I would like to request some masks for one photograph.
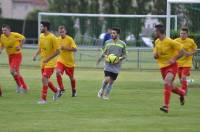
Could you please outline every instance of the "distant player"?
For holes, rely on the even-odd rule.
[[[2,28],[2,34],[0,39],[1,43],[0,54],[4,48],[5,48],[8,55],[9,64],[10,68],[10,72],[13,77],[15,80],[17,85],[16,92],[19,93],[26,93],[28,91],[28,87],[24,81],[24,80],[21,74],[20,73],[20,67],[22,60],[22,45],[23,41],[25,38],[24,36],[20,34],[15,32],[11,32],[11,29],[9,25],[3,25]]]
[[[119,38],[120,33],[120,29],[116,28],[112,28],[111,35],[112,39],[107,41],[106,42],[106,43],[103,54],[102,55],[97,62],[98,65],[99,63],[102,59],[107,57],[111,54],[113,54],[120,58],[119,59],[118,63],[114,64],[108,63],[110,62],[105,61],[104,70],[105,77],[104,78],[102,86],[98,93],[98,97],[100,98],[107,99],[105,100],[109,99],[109,95],[112,88],[112,86],[114,82],[117,78],[118,74],[119,74],[122,62],[126,57],[126,46],[125,42],[121,41]]]
[[[190,76],[191,66],[192,68],[192,62],[193,54],[196,52],[197,46],[193,39],[189,38],[188,35],[188,29],[186,28],[182,28],[180,32],[180,38],[175,39],[175,41],[176,41],[182,44],[182,45],[184,49],[184,56],[179,59],[178,62],[178,75],[182,86],[181,87],[186,93],[187,91],[187,77]]]
[[[76,80],[74,76],[75,60],[74,56],[74,52],[78,51],[77,50],[77,47],[73,39],[73,38],[68,35],[66,35],[67,31],[65,27],[63,26],[59,26],[59,29],[58,29],[60,36],[58,39],[58,43],[60,47],[60,54],[57,60],[56,72],[57,80],[60,90],[59,97],[63,94],[65,90],[64,87],[62,80],[62,76],[64,72],[68,75],[71,82],[72,96],[73,97],[77,96],[76,95]]]
[[[164,106],[163,106],[159,109],[164,112],[168,113],[169,109],[170,100],[171,92],[173,92],[179,95],[180,97],[180,103],[183,104],[184,104],[184,99],[185,91],[177,88],[173,86],[173,83],[178,69],[177,62],[176,62],[183,54],[183,50],[181,44],[165,36],[165,30],[163,25],[160,24],[155,26],[155,34],[157,38],[155,42],[154,53],[154,57],[157,61],[158,65],[159,65],[161,73],[164,83]]]
[[[59,91],[53,84],[50,80],[51,75],[53,74],[56,63],[56,58],[55,58],[59,53],[59,47],[57,41],[56,36],[50,32],[49,31],[50,27],[50,23],[48,22],[41,22],[40,31],[41,29],[41,34],[39,40],[39,46],[37,51],[33,57],[34,62],[35,61],[37,56],[40,54],[41,58],[41,63],[42,81],[43,86],[42,88],[40,102],[39,100],[38,104],[46,104],[47,102],[47,95],[48,87],[55,93],[53,97],[53,100],[56,100],[59,93]]]
[[[105,42],[108,40],[112,39],[111,34],[111,30],[112,32],[111,28],[108,28],[107,31],[104,36],[103,40],[103,44],[102,48],[106,47],[105,46]]]

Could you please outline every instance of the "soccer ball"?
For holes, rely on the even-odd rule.
[[[108,57],[106,59],[106,61],[112,64],[114,64],[118,62],[119,61],[119,57],[113,54],[112,54],[108,55]]]

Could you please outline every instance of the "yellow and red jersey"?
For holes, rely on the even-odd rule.
[[[174,40],[178,42],[179,42],[182,46],[184,50],[188,52],[192,52],[196,50],[197,48],[197,46],[193,39],[189,38],[184,39],[178,38]],[[181,67],[192,67],[192,55],[190,56],[184,56],[180,58],[177,62],[178,62],[178,66]]]
[[[40,54],[41,58],[41,67],[44,68],[54,68],[56,63],[56,58],[51,59],[49,62],[44,64],[43,61],[50,56],[55,53],[55,51],[59,49],[59,48],[56,36],[54,34],[50,33],[49,33],[46,35],[42,33],[40,36],[39,41]]]
[[[24,36],[20,34],[15,32],[11,32],[9,36],[7,36],[3,34],[2,34],[0,39],[1,43],[1,46],[5,48],[8,55],[12,54],[16,54],[21,53],[21,48],[19,51],[17,47],[19,47],[21,45],[21,41],[25,39],[25,36]]]
[[[169,61],[170,60],[177,56],[180,51],[182,48],[181,44],[176,41],[166,37],[167,38],[165,38],[162,40],[158,39],[155,41],[155,45],[154,52],[158,54],[159,58],[158,56],[157,62],[160,68],[163,68],[169,66],[170,64],[168,63]]]
[[[63,64],[67,67],[75,67],[75,65],[74,52],[70,51],[62,50],[60,52],[59,58],[58,56],[57,62],[59,62]],[[77,48],[77,47],[72,37],[71,37],[67,35],[66,34],[65,38],[59,37],[58,39],[58,43],[60,47],[63,46],[65,48]]]

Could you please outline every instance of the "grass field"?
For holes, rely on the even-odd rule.
[[[52,101],[52,92],[49,90],[48,97],[48,104],[44,105],[38,105],[37,102],[40,96],[41,84],[40,68],[30,68],[26,67],[22,68],[22,73],[25,77],[26,82],[28,83],[31,89],[28,94],[19,94],[15,93],[15,84],[10,75],[7,67],[0,67],[0,82],[4,89],[4,97],[0,97],[0,132],[200,132],[200,107],[199,103],[200,95],[199,97],[200,89],[200,72],[194,70],[191,77],[196,81],[190,85],[189,93],[187,97],[187,101],[185,106],[180,106],[179,101],[177,96],[173,95],[171,101],[171,106],[170,113],[166,114],[159,111],[159,108],[162,103],[162,82],[160,78],[160,73],[157,71],[122,71],[111,93],[111,98],[108,102],[97,98],[97,92],[101,84],[103,76],[102,70],[88,69],[77,69],[75,73],[78,81],[78,97],[74,98],[71,97],[69,81],[65,76],[64,82],[67,90],[65,95],[57,101]],[[52,79],[55,83],[55,74]]]

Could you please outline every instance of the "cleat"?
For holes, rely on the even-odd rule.
[[[27,93],[28,91],[28,90],[20,87],[20,93]]]
[[[102,98],[102,93],[99,91],[97,95],[98,98]]]
[[[72,97],[76,97],[77,95],[76,90],[73,90],[72,93]]]
[[[180,104],[183,105],[185,104],[185,100],[184,96],[180,96],[179,100],[180,98]]]
[[[109,100],[109,97],[104,95],[103,97],[102,95],[102,99],[107,100]]]
[[[38,100],[38,104],[47,104],[47,101],[42,99],[39,101]]]
[[[60,90],[58,88],[57,91],[53,96],[53,100],[56,101],[59,97]]]
[[[16,93],[20,93],[21,91],[21,87],[17,86],[16,89]]]
[[[63,89],[64,90],[59,90],[58,98],[59,97],[60,97],[64,94],[65,90]]]
[[[168,111],[169,111],[167,106],[164,106],[160,107],[160,110],[166,113],[168,113]]]

